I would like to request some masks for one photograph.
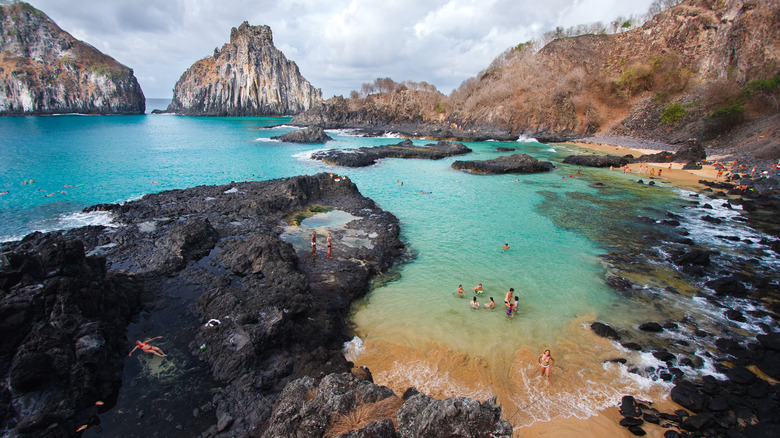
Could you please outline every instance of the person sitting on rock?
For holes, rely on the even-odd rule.
[[[160,348],[147,344],[152,340],[157,339],[163,336],[159,336],[157,337],[148,339],[142,342],[137,340],[136,343],[137,344],[130,352],[127,356],[131,356],[136,349],[140,349],[145,352],[161,357],[167,357]]]

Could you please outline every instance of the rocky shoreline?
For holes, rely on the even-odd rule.
[[[406,254],[397,219],[360,194],[356,186],[346,177],[321,174],[276,180],[201,187],[152,194],[122,205],[98,205],[87,210],[110,210],[115,218],[113,226],[85,227],[62,232],[31,234],[21,241],[2,243],[3,262],[0,266],[2,333],[0,404],[3,430],[16,436],[71,436],[103,429],[99,414],[118,409],[116,393],[121,385],[143,385],[144,378],[122,383],[122,369],[132,360],[145,364],[139,369],[188,367],[185,356],[191,355],[206,365],[213,380],[213,399],[192,410],[192,416],[213,419],[205,430],[192,429],[174,406],[151,399],[121,406],[122,414],[138,422],[136,432],[183,433],[201,437],[269,436],[337,436],[351,437],[392,436],[478,436],[511,437],[512,428],[493,399],[482,403],[462,397],[437,401],[411,388],[401,399],[388,388],[373,384],[369,370],[350,367],[341,350],[347,338],[346,319],[352,301],[368,292],[372,283],[390,275],[392,266]],[[193,329],[178,325],[168,310],[157,323],[154,315],[173,300],[199,323],[193,331],[163,337],[153,342],[166,357],[156,357],[138,351],[128,359],[134,340],[125,338],[128,325],[142,311],[147,329],[174,332]],[[312,229],[294,225],[317,213],[331,214],[339,220],[317,228],[321,248],[316,256],[309,245]],[[152,379],[172,391],[189,391],[186,387],[176,389],[176,375]],[[343,420],[367,409],[363,424]],[[333,236],[332,258],[325,250],[325,231]],[[162,390],[150,385],[149,392]]]

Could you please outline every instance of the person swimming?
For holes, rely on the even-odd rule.
[[[148,339],[144,341],[136,341],[136,346],[129,352],[128,356],[131,356],[133,352],[137,349],[142,349],[140,350],[160,357],[164,357],[168,356],[164,354],[160,348],[153,346],[149,344],[150,341],[156,339],[163,337],[159,336],[157,337]]]
[[[505,250],[506,250],[510,249],[510,247],[508,243],[506,243],[501,247]]]

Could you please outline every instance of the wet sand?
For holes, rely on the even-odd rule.
[[[513,437],[540,437],[573,438],[630,437],[634,436],[627,428],[620,426],[619,422],[622,418],[617,407],[612,407],[602,411],[598,415],[585,419],[581,419],[573,417],[565,418],[559,418],[546,422],[538,421],[531,425],[515,429]],[[649,174],[639,174],[639,164],[655,169],[656,175],[651,179],[685,189],[695,189],[703,187],[698,180],[718,181],[717,171],[713,165],[703,165],[701,170],[682,170],[682,163],[672,163],[672,167],[669,171],[669,163],[635,163],[628,166],[632,173],[644,179],[652,178]],[[596,143],[568,142],[566,144],[573,145],[599,153],[622,156],[630,154],[636,157],[647,154],[659,153],[658,149],[643,149]],[[653,406],[662,411],[670,413],[682,407],[668,399],[662,400],[653,400]],[[647,433],[646,437],[661,438],[666,430],[657,425],[645,423],[642,427]],[[661,178],[657,174],[659,169],[663,170]],[[614,172],[622,172],[622,169],[615,169]]]
[[[673,163],[670,170],[670,163],[634,163],[628,165],[631,173],[644,179],[652,179],[685,189],[703,188],[698,181],[703,180],[725,182],[724,178],[717,179],[717,170],[714,165],[704,164],[700,170],[682,170],[683,163]],[[601,153],[612,155],[622,156],[630,154],[636,157],[643,155],[657,153],[661,150],[633,148],[614,145],[596,143],[566,142],[568,144]],[[655,176],[651,176],[647,173],[639,174],[639,166],[648,166],[654,170]],[[622,172],[622,169],[615,168],[614,172]],[[658,176],[658,170],[662,170],[662,176]],[[714,155],[708,159],[718,159]]]

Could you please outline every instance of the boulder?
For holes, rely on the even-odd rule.
[[[639,330],[658,333],[663,331],[663,327],[658,323],[654,322],[647,322],[639,325]]]
[[[323,143],[334,139],[327,135],[321,127],[309,127],[307,128],[301,129],[289,132],[280,136],[273,136],[270,138],[285,142],[294,143]]]
[[[672,400],[685,408],[695,412],[701,412],[707,405],[710,398],[701,393],[695,385],[687,381],[681,381],[672,389],[671,394]]]
[[[416,403],[412,401],[425,396],[417,395],[408,400],[399,410],[398,420],[401,437],[425,437],[434,438],[443,436],[468,438],[473,437],[511,437],[513,432],[512,424],[501,419],[501,409],[497,406],[495,397],[481,403],[475,400],[461,397],[455,397],[442,400],[428,400],[424,403]]]
[[[641,417],[641,411],[634,397],[632,396],[626,395],[622,397],[620,405],[620,414],[626,417],[637,418]],[[639,420],[639,422],[629,422],[625,424],[621,421],[621,425],[625,426],[634,425],[638,425],[642,424],[642,420]]]
[[[613,328],[606,324],[597,321],[591,324],[591,328],[594,333],[599,336],[611,339],[618,341],[620,340],[620,335]]]
[[[739,298],[747,296],[748,290],[742,282],[734,276],[723,277],[712,280],[705,283],[706,286],[714,291],[717,296],[729,296]]]

